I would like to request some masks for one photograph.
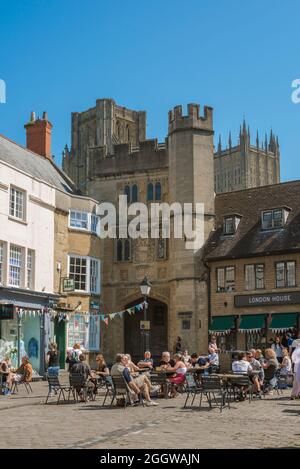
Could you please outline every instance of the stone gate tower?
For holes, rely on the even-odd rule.
[[[207,239],[213,227],[214,219],[214,202],[213,121],[213,109],[205,106],[203,118],[200,114],[200,106],[196,104],[188,104],[188,115],[183,115],[181,106],[175,107],[169,114],[168,146],[169,162],[169,202],[193,203],[194,209],[196,203],[204,203],[204,240]],[[208,308],[207,300],[206,270],[201,261],[201,250],[197,252],[186,249],[185,239],[178,239],[170,238],[169,279],[172,291],[171,296],[172,308],[175,312],[174,325],[177,329],[176,334],[183,336],[191,331],[182,329],[182,323],[185,319],[189,319],[193,334],[190,334],[189,345],[190,349],[205,352],[207,345]]]

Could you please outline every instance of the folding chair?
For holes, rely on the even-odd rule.
[[[23,380],[19,381],[13,381],[11,389],[11,393],[13,394],[18,393],[18,389],[20,385],[24,385],[25,388],[27,392],[27,394],[33,393],[32,386],[31,388],[30,382],[24,381],[26,380]]]
[[[242,393],[243,397],[247,398],[247,392],[249,397],[249,402],[250,404],[253,398],[253,384],[249,376],[250,375],[242,374],[238,375],[237,373],[236,378],[231,378],[230,381],[230,392],[232,389],[234,400],[236,395],[236,391],[238,391],[238,393]],[[245,390],[242,389],[245,388]]]
[[[193,396],[191,404],[192,407],[196,396],[197,395],[201,394],[201,388],[198,386],[194,377],[193,374],[187,372],[185,377],[186,379],[186,389],[187,395],[186,400],[184,406],[185,409],[190,396]]]
[[[92,390],[92,386],[90,386],[88,381],[83,374],[77,373],[70,373],[69,377],[70,385],[68,396],[68,403],[70,400],[70,396],[72,392],[72,394],[75,402],[79,402],[78,397],[78,396],[81,390],[82,392],[84,402],[87,402],[89,397],[93,400],[94,400],[94,396]]]
[[[114,393],[110,406],[111,408],[115,398],[116,400],[119,395],[123,400],[124,398],[124,407],[125,409],[128,404],[131,404],[130,393],[126,382],[122,375],[118,376],[113,376],[112,378],[114,389]]]
[[[218,376],[210,376],[206,377],[202,376],[202,385],[200,395],[200,402],[199,407],[201,407],[203,393],[206,397],[208,402],[211,409],[213,408],[212,404],[212,400],[215,402],[216,406],[220,408],[220,413],[227,405],[229,409],[230,407],[228,390],[223,385],[222,379]],[[218,401],[218,396],[220,399],[220,404]]]
[[[48,402],[48,400],[53,389],[57,395],[57,405],[59,404],[61,396],[62,396],[65,403],[67,400],[64,392],[69,393],[70,389],[70,386],[63,386],[60,384],[59,377],[56,375],[47,374],[47,380],[50,387],[49,388],[45,403],[46,405]]]

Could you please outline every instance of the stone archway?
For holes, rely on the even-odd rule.
[[[168,349],[168,305],[154,298],[148,298],[147,318],[150,322],[150,350],[155,361],[157,361],[163,351]],[[141,341],[140,321],[143,320],[143,311],[132,315],[125,315],[124,330],[124,334],[125,352],[131,354],[133,360],[137,361],[142,358],[141,353],[142,346]],[[125,308],[131,307],[143,301],[142,298],[140,298],[131,303],[127,304]]]

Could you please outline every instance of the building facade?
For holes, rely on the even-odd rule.
[[[122,111],[131,122],[130,135],[136,135],[134,142],[127,138],[114,145],[115,138],[110,133],[106,144],[89,146],[83,135],[85,131],[79,129],[72,116],[72,148],[63,152],[63,169],[72,176],[72,168],[83,165],[85,173],[87,193],[100,202],[109,202],[117,207],[119,195],[126,194],[130,204],[139,201],[148,204],[154,202],[205,203],[205,239],[209,234],[214,224],[213,149],[213,109],[206,106],[202,117],[198,105],[191,103],[185,116],[180,105],[169,112],[168,137],[162,145],[155,140],[145,140],[145,113],[139,114],[139,120],[133,120],[134,111],[126,110]],[[207,297],[206,268],[201,261],[201,255],[185,248],[185,238],[177,239],[103,239],[103,301],[109,311],[121,311],[141,301],[140,284],[146,275],[152,283],[146,319],[150,320],[150,348],[156,357],[165,349],[173,350],[177,336],[181,336],[184,344],[195,350],[207,348]],[[139,358],[141,352],[140,316],[136,315],[126,315],[110,322],[102,337],[103,349],[110,359],[122,349]],[[90,129],[94,129],[95,124],[101,134],[104,124],[101,117],[95,122],[93,109],[90,113]],[[120,116],[117,112],[111,115],[110,129],[118,129]],[[100,100],[103,108],[114,109],[114,104],[109,100]],[[76,122],[86,118],[86,113],[76,116]],[[84,161],[77,157],[86,154]],[[81,144],[80,149],[73,147]]]
[[[1,169],[0,190],[1,221],[0,228],[0,353],[2,359],[6,354],[11,357],[15,366],[19,363],[22,356],[26,354],[36,370],[42,373],[45,367],[45,356],[50,340],[58,340],[61,355],[61,366],[64,367],[66,348],[79,341],[83,347],[94,354],[100,350],[100,318],[99,314],[101,286],[100,240],[98,230],[97,201],[79,195],[72,181],[53,162],[51,151],[51,125],[45,112],[40,120],[32,113],[30,121],[25,125],[27,148],[22,147],[0,135],[0,165]]]
[[[300,182],[295,181],[230,193],[217,195],[215,200],[216,218],[216,226],[206,246],[205,258],[210,270],[210,333],[219,335],[219,344],[223,354],[223,364],[229,360],[231,350],[246,350],[253,347],[265,349],[276,334],[282,335],[287,331],[296,332],[300,325],[300,237],[299,210]]]

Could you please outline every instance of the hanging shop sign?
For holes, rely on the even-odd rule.
[[[300,292],[287,292],[283,293],[275,293],[256,295],[235,295],[234,300],[235,307],[268,306],[282,305],[295,304],[300,304]]]
[[[0,320],[12,320],[13,318],[14,309],[14,305],[12,304],[0,304]]]
[[[64,293],[65,292],[73,292],[75,289],[75,283],[74,279],[67,278],[63,278],[62,281],[62,285]]]

